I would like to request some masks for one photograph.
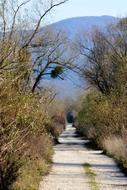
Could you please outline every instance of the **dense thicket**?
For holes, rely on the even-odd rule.
[[[53,150],[53,143],[56,142],[59,135],[65,126],[65,111],[64,104],[55,100],[56,93],[51,89],[44,88],[43,86],[39,86],[42,76],[47,75],[52,73],[53,77],[56,77],[62,74],[62,63],[66,65],[59,48],[61,46],[63,47],[62,52],[64,52],[63,38],[60,33],[58,35],[51,31],[44,33],[39,33],[40,25],[43,18],[55,7],[67,1],[46,1],[44,6],[43,1],[38,7],[36,11],[40,17],[36,17],[34,13],[30,10],[30,14],[28,14],[27,5],[30,1],[19,2],[11,0],[10,1],[2,0],[0,2],[0,81],[0,189],[3,190],[33,190],[38,189],[39,181],[42,175],[47,173],[51,161]],[[35,16],[35,17],[31,23],[28,15]]]
[[[102,148],[112,155],[127,169],[127,148],[126,150],[127,142],[126,140],[127,136],[127,31],[127,18],[121,20],[115,25],[109,26],[106,31],[102,31],[98,29],[94,30],[91,36],[91,46],[84,41],[80,42],[79,45],[80,53],[86,58],[87,66],[85,63],[85,69],[83,74],[84,78],[88,81],[90,88],[80,100],[77,106],[77,129],[82,133],[88,137],[92,139]]]

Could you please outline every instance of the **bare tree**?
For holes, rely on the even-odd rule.
[[[34,47],[32,49],[34,57],[33,60],[33,66],[32,70],[33,72],[31,73],[33,85],[32,90],[34,92],[36,87],[38,87],[42,79],[46,78],[47,77],[57,78],[58,77],[63,80],[65,78],[61,75],[67,70],[76,70],[75,62],[74,62],[76,58],[76,55],[70,54],[69,50],[70,50],[68,39],[64,33],[59,31],[54,31],[50,29],[47,29],[43,34],[40,39],[40,36],[38,42],[39,42],[38,46],[36,42],[36,46],[37,46],[35,49],[35,44],[33,45]],[[45,39],[44,37],[45,35]]]
[[[78,46],[81,55],[84,56],[85,60],[85,66],[83,74],[84,76],[91,85],[95,87],[100,91],[105,94],[109,94],[112,90],[116,88],[119,92],[122,80],[119,75],[124,76],[124,77],[122,77],[125,82],[125,70],[123,68],[125,67],[126,51],[126,43],[127,45],[126,38],[126,34],[125,30],[126,26],[124,23],[124,31],[122,25],[121,27],[119,22],[117,25],[113,25],[108,27],[107,31],[103,32],[100,30],[96,29],[92,34],[92,38],[90,39],[91,43],[88,44],[83,41],[79,41]]]
[[[35,12],[29,14],[36,16],[35,17],[35,21],[29,20],[25,23],[24,21],[27,15],[25,15],[24,10],[32,0],[28,0],[24,1],[19,4],[12,0],[9,1],[3,1],[2,8],[3,12],[2,16],[3,30],[2,32],[4,43],[2,43],[0,48],[2,53],[0,59],[0,70],[12,69],[20,62],[29,64],[29,72],[28,79],[26,85],[27,85],[29,81],[32,86],[32,91],[33,93],[38,86],[43,77],[49,75],[53,78],[58,77],[62,79],[64,78],[60,75],[68,69],[74,70],[75,72],[79,72],[79,67],[75,65],[74,61],[77,55],[69,52],[71,48],[66,35],[59,31],[52,31],[52,29],[43,29],[41,24],[50,11],[56,7],[68,1],[66,0],[60,0],[54,1],[52,0],[44,2],[40,0]],[[34,23],[30,26],[30,21]],[[31,83],[29,79],[32,79],[32,83]],[[33,58],[33,54],[35,57],[37,58]],[[9,21],[8,18],[8,13],[9,15]]]
[[[6,66],[5,62],[14,52],[18,45],[17,52],[23,51],[21,50],[24,49],[27,51],[28,47],[32,44],[31,43],[35,38],[39,30],[40,30],[41,24],[43,20],[48,14],[53,9],[58,6],[66,2],[68,0],[55,1],[49,0],[51,1],[46,1],[47,5],[46,9],[43,9],[44,4],[40,1],[40,6],[42,6],[42,12],[43,13],[39,12],[39,17],[34,25],[34,27],[30,28],[26,28],[26,26],[30,26],[29,25],[30,20],[28,18],[28,23],[25,24],[25,27],[24,26],[22,15],[23,15],[23,13],[25,18],[25,14],[24,12],[25,8],[30,1],[31,3],[31,0],[27,0],[22,2],[19,4],[17,2],[16,4],[14,0],[5,1],[7,0],[1,0],[0,7],[0,19],[1,33],[2,37],[1,40],[5,43],[1,43],[0,48],[2,53],[0,59],[0,68],[2,67],[3,69],[3,63],[5,67]],[[31,9],[29,14],[32,14],[32,10]],[[19,26],[19,22],[20,24],[22,26]],[[20,35],[23,33],[23,36]]]

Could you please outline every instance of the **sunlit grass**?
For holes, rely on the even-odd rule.
[[[100,190],[98,183],[96,181],[96,175],[92,169],[92,166],[88,163],[86,163],[82,166],[84,166],[85,172],[89,180],[89,183],[92,190]]]
[[[21,167],[19,172],[21,173],[18,178],[16,182],[13,185],[12,190],[38,190],[39,184],[39,183],[42,179],[43,176],[47,174],[50,168],[50,166],[46,161],[41,159],[36,159],[38,160],[26,160],[26,163],[22,168]]]

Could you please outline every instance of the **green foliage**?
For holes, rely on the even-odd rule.
[[[22,165],[20,158],[19,159],[18,155],[14,155],[13,151],[12,153],[8,153],[6,156],[6,160],[5,160],[3,165],[0,168],[0,176],[1,174],[0,181],[0,189],[2,190],[6,190],[4,189],[8,190],[10,189],[12,185],[15,181],[17,178],[19,174],[18,173],[19,169]]]
[[[127,112],[126,111],[127,100],[126,97],[122,97],[118,99],[118,96],[113,94],[109,96],[106,96],[98,92],[94,91],[91,91],[86,94],[81,102],[80,110],[79,108],[77,111],[77,115],[76,122],[77,130],[85,136],[86,136],[94,141],[97,145],[105,150],[113,156],[118,162],[122,163],[123,167],[126,168],[126,147],[125,149],[126,145],[127,142],[125,141],[126,137]],[[119,141],[118,140],[119,138],[123,139]]]
[[[85,163],[84,166],[85,172],[89,180],[89,184],[90,184],[92,190],[99,190],[100,189],[98,183],[96,181],[96,175],[93,170],[91,165],[89,163]]]
[[[51,76],[52,78],[56,78],[64,72],[63,67],[59,66],[56,66],[51,72]]]
[[[123,108],[124,104],[121,99],[121,105],[119,104],[118,106],[117,101],[117,99],[115,102],[115,98],[110,99],[102,94],[98,93],[94,91],[92,91],[88,93],[84,99],[82,105],[82,109],[79,111],[78,116],[78,120],[86,127],[90,127],[94,129],[97,129],[97,133],[99,134],[94,134],[99,136],[105,134],[105,136],[113,133],[119,133],[123,123],[121,123],[121,120],[122,118],[125,119],[125,114]],[[123,115],[123,117],[121,118],[121,115]],[[123,113],[122,111],[123,110]]]
[[[38,185],[42,178],[42,177],[48,173],[50,166],[49,168],[49,163],[47,161],[40,159],[32,160],[28,158],[26,159],[24,159],[24,165],[20,168],[19,172],[20,174],[15,183],[13,183],[13,185],[11,189],[12,190],[36,190],[38,189]]]

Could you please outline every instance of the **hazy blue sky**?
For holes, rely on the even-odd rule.
[[[127,16],[127,0],[68,0],[70,1],[63,5],[58,8],[55,9],[55,10],[51,15],[50,21],[53,22],[67,18],[81,16],[91,16],[109,15],[121,17],[123,16]]]

